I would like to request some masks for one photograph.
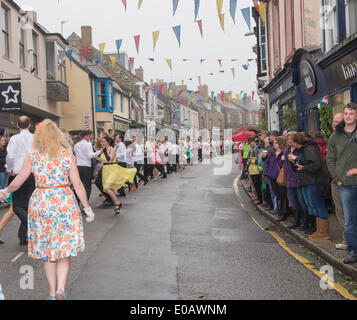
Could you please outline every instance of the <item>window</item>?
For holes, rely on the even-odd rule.
[[[25,48],[24,44],[25,42],[25,38],[23,26],[22,22],[19,18],[19,56],[20,66],[24,68],[25,66]]]
[[[286,33],[285,31],[286,38],[286,42],[285,40],[286,46],[286,53],[285,51],[286,56],[286,60],[288,60],[293,54],[295,48],[294,47],[294,37],[295,33],[294,22],[294,4],[293,0],[285,0],[285,27]]]
[[[34,71],[33,73],[37,75],[39,74],[38,71],[38,36],[37,34],[33,32],[32,39],[33,37],[33,67]]]
[[[66,50],[55,41],[47,41],[46,44],[46,52],[47,74],[47,80],[56,80],[60,81],[66,85],[66,64],[65,66],[66,58]]]
[[[267,61],[266,42],[266,30],[265,25],[262,21],[262,19],[259,19],[260,25],[260,50],[261,62],[261,72],[266,72],[267,70]]]
[[[331,50],[338,42],[338,35],[337,20],[338,22],[337,7],[336,0],[325,0],[324,5],[324,18],[323,22],[324,26],[325,44],[325,50],[326,52]]]
[[[114,112],[113,111],[113,95],[112,86],[109,80],[110,79],[96,79],[95,82],[96,107],[96,111]]]
[[[121,94],[120,102],[121,106],[120,109],[122,114],[124,112],[123,103],[124,101],[123,94]]]
[[[222,126],[222,122],[219,118],[218,123],[218,127],[222,130],[223,129]]]
[[[273,51],[274,67],[274,71],[276,71],[281,66],[280,47],[280,29],[279,8],[279,1],[275,0],[273,2],[273,17],[272,22],[273,26],[272,31],[273,29]]]
[[[210,130],[212,130],[213,125],[212,120],[211,118],[209,122]]]
[[[9,39],[9,9],[6,8],[2,6],[1,8],[2,12],[2,33],[3,43],[2,41],[3,49],[3,56],[10,58]]]
[[[201,117],[201,129],[205,128],[204,127],[204,119],[205,118]]]
[[[346,25],[347,37],[349,37],[357,32],[357,0],[345,0],[346,12]]]

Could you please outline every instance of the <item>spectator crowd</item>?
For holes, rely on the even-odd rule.
[[[335,115],[332,123],[333,133],[326,142],[321,132],[316,132],[312,135],[306,132],[300,132],[298,127],[285,131],[280,135],[278,131],[262,132],[257,137],[253,136],[248,137],[245,143],[239,145],[239,165],[242,170],[240,180],[249,183],[252,194],[252,201],[257,205],[261,205],[275,215],[278,222],[286,220],[289,216],[293,216],[293,223],[289,225],[289,229],[296,229],[308,235],[309,239],[318,241],[331,239],[329,228],[329,213],[335,212],[338,221],[344,229],[341,243],[336,244],[336,250],[348,250],[348,256],[342,261],[347,264],[357,263],[357,117],[357,104],[351,103],[345,106],[344,112]]]

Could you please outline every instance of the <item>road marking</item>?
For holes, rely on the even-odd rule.
[[[10,261],[13,263],[21,257],[24,253],[25,252],[23,252],[19,253],[13,260]]]
[[[321,279],[328,283],[329,279],[326,279],[326,274],[324,273],[319,272],[312,264],[309,260],[292,251],[291,249],[287,247],[286,243],[279,235],[272,231],[268,230],[264,230],[258,222],[252,217],[252,219],[258,226],[258,227],[264,231],[268,232],[271,236],[275,238],[279,245],[297,260],[301,263],[308,269]],[[332,288],[345,298],[349,300],[357,300],[357,298],[350,294],[349,291],[339,284],[335,283],[334,281],[330,280]]]

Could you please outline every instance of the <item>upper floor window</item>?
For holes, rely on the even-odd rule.
[[[3,6],[1,7],[2,13],[2,38],[3,56],[8,57],[9,59],[10,55],[9,34],[9,9]]]
[[[337,4],[337,0],[324,0],[323,15],[324,13],[323,22],[323,27],[325,39],[325,51],[330,51],[334,46],[338,44],[338,23]]]
[[[201,124],[200,128],[203,129],[204,127],[204,119],[205,118],[201,117]]]
[[[348,37],[356,33],[357,31],[357,0],[345,0],[346,14],[346,27],[347,37]]]
[[[20,66],[24,68],[25,66],[25,35],[22,21],[19,18],[19,56]]]
[[[38,69],[38,36],[34,31],[32,35],[33,41],[33,67],[34,71],[33,73],[37,75],[39,74]]]
[[[65,49],[55,41],[47,41],[46,44],[46,52],[47,74],[47,80],[57,80],[66,83],[66,73],[65,58],[66,54],[65,53]]]
[[[96,79],[95,81],[95,85],[96,107],[96,111],[100,111],[113,112],[113,94],[112,85],[109,79]]]
[[[260,47],[261,65],[261,72],[266,72],[267,70],[267,60],[266,41],[266,30],[265,25],[262,20],[263,19],[259,19],[260,29]]]
[[[294,36],[295,32],[294,23],[294,1],[292,0],[285,0],[285,27],[286,31],[285,34],[286,39],[285,43],[286,47],[286,56],[288,59],[292,55],[295,48],[294,47]]]
[[[273,35],[273,50],[274,66],[274,70],[279,68],[281,66],[280,47],[280,27],[279,6],[279,1],[275,0],[273,2],[273,9],[272,7],[273,13],[272,25]]]

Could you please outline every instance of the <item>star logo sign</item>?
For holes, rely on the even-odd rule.
[[[14,90],[12,86],[10,85],[7,90],[8,91],[4,91],[0,94],[6,99],[5,103],[8,104],[10,104],[12,102],[16,104],[18,104],[18,98],[17,98],[20,93],[20,91],[18,90]]]

